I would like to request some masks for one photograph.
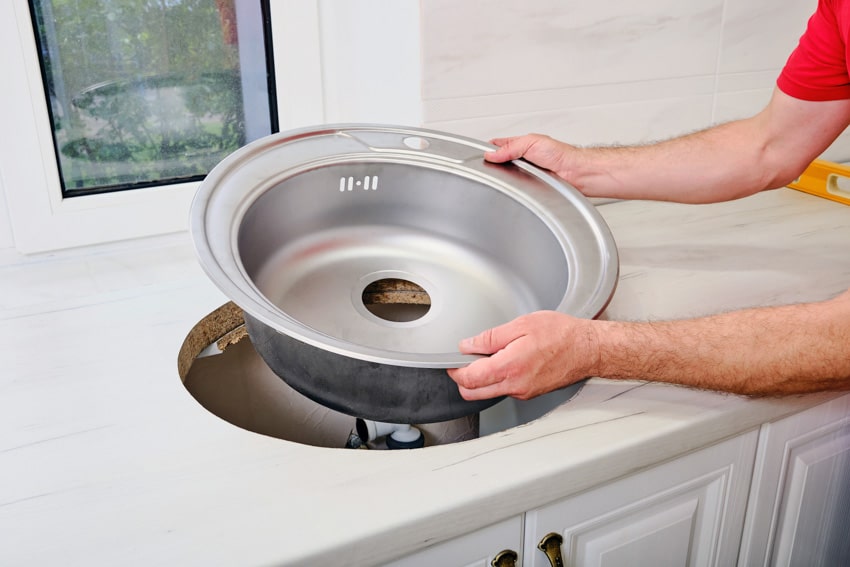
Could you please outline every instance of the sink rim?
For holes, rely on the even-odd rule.
[[[563,249],[571,274],[562,300],[555,310],[586,318],[596,317],[604,310],[614,293],[619,271],[617,249],[609,229],[593,205],[575,189],[553,175],[521,160],[498,166],[484,162],[482,153],[495,147],[476,140],[425,129],[365,124],[342,124],[284,132],[260,139],[233,153],[212,170],[195,195],[190,213],[190,230],[201,265],[215,284],[232,300],[253,317],[279,332],[323,350],[366,361],[397,366],[429,368],[451,368],[465,365],[480,357],[458,353],[406,353],[360,345],[338,339],[301,323],[276,306],[260,291],[240,260],[239,231],[245,216],[259,198],[285,180],[320,167],[342,163],[381,162],[433,168],[464,176],[505,194],[525,207],[546,224]],[[573,278],[574,248],[569,239],[577,228],[565,226],[556,210],[566,206],[586,221],[582,228],[584,245],[591,241],[600,265],[590,267],[583,264],[580,274],[585,278],[593,268],[583,297],[577,298]],[[499,168],[517,168],[529,174],[536,185],[534,196],[499,176]],[[397,136],[400,142],[397,146],[376,147],[363,142],[361,137],[375,133],[384,136]],[[323,136],[322,150],[303,151],[298,143]],[[413,149],[403,141],[413,136],[434,141],[423,149]],[[249,171],[260,166],[273,155],[275,168],[261,176]],[[441,144],[450,150],[439,155],[433,148]]]

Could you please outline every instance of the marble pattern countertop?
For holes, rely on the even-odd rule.
[[[716,441],[829,399],[830,395],[758,400],[656,384],[591,379],[574,399],[535,422],[471,441],[405,452],[358,451],[309,447],[244,431],[209,413],[188,394],[178,377],[177,353],[193,324],[227,300],[199,269],[186,235],[168,239],[22,259],[0,267],[0,565],[296,565],[337,563],[340,555],[357,565],[373,564],[461,534]],[[614,319],[647,319],[691,316],[734,308],[823,299],[845,290],[850,280],[848,211],[845,206],[789,190],[777,190],[732,203],[696,206],[641,202],[608,203],[599,208],[613,230],[622,257],[619,288],[603,317]]]

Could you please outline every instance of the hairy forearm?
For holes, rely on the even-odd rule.
[[[574,148],[563,153],[563,177],[588,196],[661,200],[694,203],[707,203],[734,199],[765,190],[784,186],[794,180],[817,155],[821,153],[850,122],[850,100],[810,102],[793,99],[777,90],[766,108],[753,117],[724,124],[688,135],[658,143],[632,147]]]
[[[850,339],[850,291],[825,302],[743,310],[697,319],[651,323],[633,323],[598,321],[599,358],[594,374],[602,377],[645,379],[752,395],[779,395],[828,390],[850,389],[850,356],[845,352]]]
[[[763,160],[763,148],[752,143],[752,137],[747,133],[754,128],[748,120],[730,123],[671,140],[645,146],[580,148],[567,179],[587,196],[632,199],[669,200],[688,203],[704,203],[731,200],[769,188],[781,186],[788,181],[766,175],[767,168],[758,166]]]

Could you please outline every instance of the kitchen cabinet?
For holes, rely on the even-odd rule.
[[[388,565],[395,567],[416,567],[429,565],[488,566],[501,550],[509,549],[518,552],[517,566],[549,567],[553,564],[540,547],[543,540],[553,534],[565,566],[610,567],[634,565],[672,566],[735,565],[850,565],[850,425],[850,395],[844,396],[680,457],[534,509],[494,525],[417,552]]]
[[[546,535],[554,532],[564,537],[561,552],[565,565],[610,567],[632,565],[676,566],[732,565],[738,552],[758,432],[752,431],[720,443],[526,513],[524,553],[526,567],[550,567],[550,560],[537,547]]]
[[[739,562],[741,566],[770,565],[784,565],[825,566],[850,565],[850,394],[762,427],[743,542]]]
[[[550,560],[538,546],[548,534],[554,533],[563,537],[561,552],[565,565],[612,567],[623,565],[732,565],[738,552],[758,434],[755,430],[712,446],[542,507],[478,531],[426,549],[389,565],[396,567],[416,567],[430,565],[489,566],[492,559],[503,549],[513,549],[523,558],[516,564],[530,567],[550,567]]]

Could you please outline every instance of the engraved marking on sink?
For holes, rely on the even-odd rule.
[[[362,185],[363,190],[377,190],[379,176],[375,175],[367,175],[362,179],[356,179],[352,176],[341,176],[339,182],[339,192],[353,191],[354,187],[361,187]]]

